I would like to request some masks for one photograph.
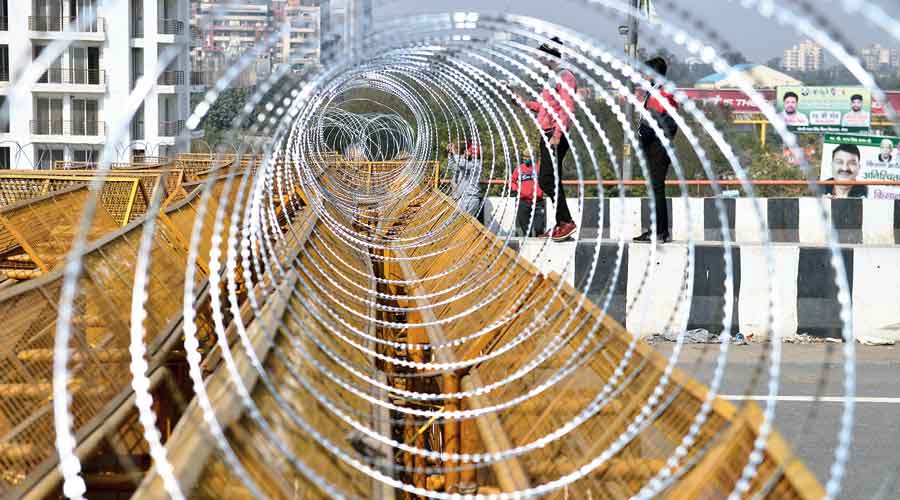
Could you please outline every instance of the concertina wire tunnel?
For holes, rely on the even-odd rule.
[[[579,81],[566,137],[577,180],[622,180],[622,142],[629,144],[645,180],[649,169],[625,106],[632,105],[638,118],[650,118],[630,85],[659,97],[647,76],[663,82],[679,104],[668,108],[718,196],[720,173],[703,144],[715,146],[748,197],[755,193],[744,164],[706,112],[649,67],[598,39],[540,19],[504,13],[464,11],[387,18],[321,51],[322,64],[295,71],[280,66],[255,88],[232,126],[247,139],[219,145],[205,159],[129,173],[115,166],[118,140],[168,62],[184,50],[186,41],[162,50],[156,75],[146,75],[112,116],[101,161],[87,177],[53,177],[52,197],[6,199],[5,219],[34,231],[7,238],[48,241],[38,278],[0,292],[3,317],[28,316],[8,323],[1,361],[7,374],[23,369],[44,383],[29,393],[9,374],[3,407],[0,492],[14,496],[60,491],[68,498],[91,496],[88,444],[102,431],[145,452],[153,464],[118,464],[137,473],[134,496],[185,498],[261,497],[296,498],[621,498],[817,498],[841,496],[854,430],[855,359],[848,281],[836,235],[827,231],[846,338],[820,376],[841,378],[845,399],[827,476],[815,478],[773,427],[777,400],[732,404],[718,398],[733,347],[728,341],[703,347],[715,366],[710,376],[696,381],[678,367],[692,301],[695,241],[689,239],[678,282],[664,285],[677,295],[664,331],[681,333],[669,354],[661,355],[626,330],[608,314],[623,271],[625,242],[634,235],[616,232],[592,245],[588,272],[571,285],[562,278],[575,261],[559,263],[562,272],[545,274],[536,267],[556,245],[546,237],[530,256],[510,249],[511,236],[496,237],[489,226],[511,216],[508,204],[485,226],[457,206],[455,185],[504,178],[496,193],[508,197],[511,170],[527,156],[539,159],[540,125],[514,95],[544,103],[540,90],[558,83],[539,46],[558,36],[563,63]],[[885,94],[842,42],[841,34],[799,3],[745,0],[720,6],[735,15],[760,17],[819,43],[883,103]],[[721,55],[736,49],[709,22],[666,1],[657,6],[674,14],[640,26],[646,47],[675,46],[724,72],[732,68]],[[278,39],[273,32],[235,62],[193,107],[184,134],[200,128],[222,94]],[[70,42],[59,38],[11,79],[4,111],[23,97]],[[724,284],[721,339],[733,336],[734,266],[723,198],[714,201],[724,235]],[[900,24],[869,2],[846,0],[832,6],[892,40],[900,40]],[[812,169],[795,135],[749,80],[739,84],[808,171]],[[769,396],[780,395],[781,341],[774,337],[758,360],[755,375]],[[629,315],[646,314],[660,285],[652,244]],[[471,144],[481,150],[481,165],[461,179],[446,169],[446,146]],[[670,157],[689,225],[704,223],[691,214],[680,153],[650,119]],[[599,18],[638,15],[622,2],[569,0]],[[182,370],[185,397],[171,415],[160,411],[160,398],[177,370]],[[599,188],[599,221],[622,216],[623,204],[601,202],[627,196],[623,184],[614,196]],[[765,259],[774,260],[766,219],[756,211]],[[32,219],[39,212],[70,231],[62,235],[41,229]],[[118,202],[132,192],[140,193],[136,212]],[[133,414],[131,424],[101,425],[118,414]],[[896,481],[897,463],[883,465],[886,482]],[[585,296],[596,281],[604,285],[597,301]],[[584,207],[585,188],[569,204]],[[775,282],[768,285],[771,323]],[[831,226],[824,206],[818,224]],[[614,260],[600,268],[601,252]]]

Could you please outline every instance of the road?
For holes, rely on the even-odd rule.
[[[900,346],[856,346],[856,370],[857,376],[855,418],[851,456],[840,498],[851,500],[872,498],[882,489],[884,499],[900,499],[900,374]],[[830,476],[828,472],[834,459],[840,421],[844,407],[844,360],[842,344],[783,344],[779,395],[784,397],[776,406],[776,427],[824,486]],[[766,347],[760,344],[731,346],[721,394],[741,405],[740,399],[767,394],[769,364]],[[681,368],[708,385],[719,353],[719,345],[686,345],[678,363]],[[673,343],[658,343],[653,346],[666,356],[672,352]],[[826,401],[813,401],[816,395],[827,397]]]

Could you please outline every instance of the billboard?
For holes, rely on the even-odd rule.
[[[825,134],[824,138],[820,180],[892,181],[900,181],[900,137],[840,134]],[[823,194],[839,197],[850,197],[880,199],[900,199],[900,186],[870,186],[823,186]]]
[[[784,86],[776,88],[776,109],[792,132],[829,132],[852,133],[864,133],[870,131],[872,102],[870,91],[862,87],[830,86],[811,87],[807,86]]]
[[[729,106],[735,113],[760,113],[761,111],[745,92],[738,89],[706,89],[680,88],[690,99],[705,104]],[[881,117],[886,116],[885,105],[872,96],[871,113],[873,117]],[[896,91],[886,91],[887,100],[897,112],[900,112],[900,92]],[[774,90],[760,89],[758,91],[774,107],[776,94]]]

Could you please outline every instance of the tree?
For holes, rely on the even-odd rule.
[[[740,64],[745,64],[750,62],[741,52],[737,51],[731,51],[723,54],[722,56],[730,65],[734,66]]]
[[[233,121],[241,112],[247,101],[250,94],[249,89],[239,88],[230,88],[223,91],[210,109],[206,117],[205,129],[215,131],[232,129]]]

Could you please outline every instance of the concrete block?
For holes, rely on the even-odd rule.
[[[895,340],[900,340],[900,308],[897,304],[900,293],[900,249],[886,248],[859,247],[854,249],[853,280],[852,296],[853,300],[853,328],[856,338],[864,336]]]
[[[659,245],[652,261],[650,260],[652,244],[630,244],[629,249],[627,295],[629,308],[626,318],[626,328],[640,338],[665,331],[667,321],[675,311],[674,320],[668,327],[678,329],[686,321],[690,306],[689,299],[679,298],[685,285],[687,246],[682,244],[673,244]],[[645,271],[650,273],[642,289],[640,287]]]
[[[790,336],[797,332],[798,323],[797,302],[797,282],[799,258],[799,246],[770,246],[773,261],[773,269],[769,269],[764,246],[747,245],[741,247],[741,277],[738,306],[739,314],[739,331],[746,335],[752,335],[757,340],[770,337],[779,338]],[[767,325],[770,299],[773,303],[772,322]]]
[[[742,243],[760,243],[764,241],[765,232],[768,219],[767,214],[768,204],[765,199],[743,198],[736,198],[735,241]],[[758,207],[758,214],[756,207]]]
[[[822,221],[820,213],[820,201],[824,206],[826,212],[830,214],[831,205],[831,200],[824,198],[801,198],[798,200],[799,206],[799,241],[802,245],[824,245],[826,241],[827,227]],[[830,222],[830,215],[828,219]]]
[[[672,211],[670,215],[672,222],[672,239],[678,241],[688,241],[691,237],[696,242],[703,241],[705,237],[704,230],[704,202],[702,198],[688,198],[687,207],[682,198],[674,198],[672,201]],[[691,221],[688,220],[688,210],[690,210]]]
[[[641,233],[641,200],[638,198],[621,198],[615,197],[609,199],[609,211],[610,225],[609,238],[616,240],[623,238],[628,241]]]
[[[529,238],[523,239],[519,250],[519,254],[537,267],[543,274],[548,275],[551,271],[559,274],[570,284],[574,286],[575,278],[575,259],[576,241],[569,241],[560,243],[549,241],[545,238]]]
[[[893,226],[894,216],[894,208],[895,200],[873,199],[863,199],[862,224],[862,235],[863,243],[867,245],[894,245],[894,230]]]
[[[484,207],[484,216],[485,226],[500,237],[505,237],[510,234],[515,235],[515,222],[517,207],[517,198],[509,197],[489,197],[486,201]]]

